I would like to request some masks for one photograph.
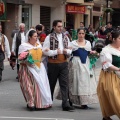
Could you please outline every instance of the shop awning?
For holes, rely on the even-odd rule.
[[[25,0],[6,0],[6,3],[9,3],[21,5],[25,3]]]
[[[84,3],[84,0],[67,0],[67,3],[75,3],[79,4]]]

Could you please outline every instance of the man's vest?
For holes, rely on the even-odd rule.
[[[4,55],[5,49],[5,41],[4,34],[1,34],[0,39],[0,61],[3,61],[5,58],[5,53]]]
[[[17,34],[16,32],[16,57],[18,57],[18,53],[19,47],[21,44],[21,33],[20,30]]]
[[[50,34],[50,50],[54,50],[58,49],[59,45],[59,42],[57,36],[55,32],[54,32]],[[62,55],[58,55],[50,57],[49,57],[48,61],[51,62],[49,61],[59,63],[59,61],[62,62],[63,61],[64,63],[67,59],[67,56],[63,54]],[[67,49],[68,49],[68,39],[66,35],[62,34],[62,39],[64,48]]]

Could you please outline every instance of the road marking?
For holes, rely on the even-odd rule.
[[[0,116],[0,120],[1,118],[4,119],[23,119],[36,120],[73,120],[75,119],[71,119],[59,118],[42,118],[30,117],[10,117],[4,116]]]

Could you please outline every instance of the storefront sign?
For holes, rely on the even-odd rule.
[[[5,0],[0,0],[0,20],[5,20],[6,18],[6,4]]]
[[[81,6],[72,4],[68,4],[67,6],[66,4],[66,12],[69,13],[76,13],[85,14],[85,6]]]

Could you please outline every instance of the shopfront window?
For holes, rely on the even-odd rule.
[[[22,22],[25,23],[26,27],[26,30],[29,30],[30,26],[31,28],[32,20],[32,6],[30,5],[23,5],[22,8]]]

